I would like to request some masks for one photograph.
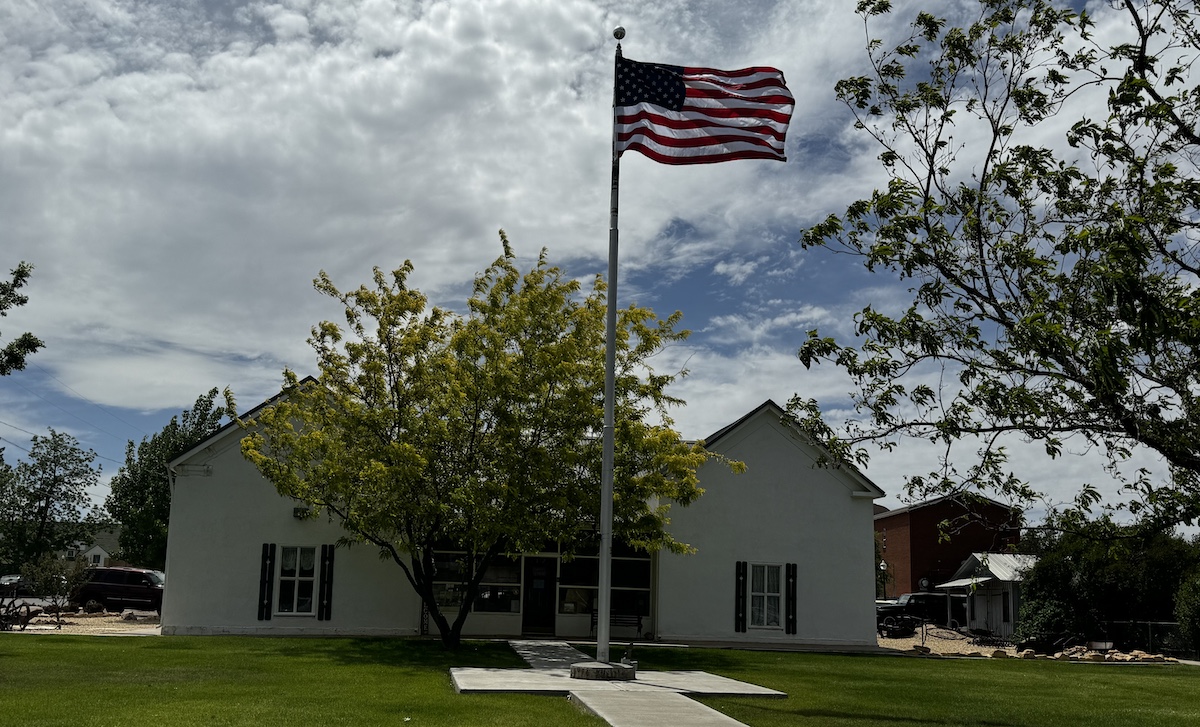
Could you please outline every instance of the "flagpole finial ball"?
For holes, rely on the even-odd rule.
[[[613,30],[613,34],[614,38],[618,40],[622,40],[625,36],[626,30],[622,27],[618,26]]]

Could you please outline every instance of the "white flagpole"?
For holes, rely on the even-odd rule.
[[[600,547],[597,616],[597,662],[610,663],[611,566],[613,533],[615,422],[615,385],[617,318],[618,207],[619,191],[619,156],[617,152],[616,112],[617,100],[616,76],[618,63],[622,53],[620,41],[625,35],[624,29],[618,26],[612,34],[618,40],[614,65],[614,88],[612,162],[606,326],[605,383],[601,508],[600,513]]]

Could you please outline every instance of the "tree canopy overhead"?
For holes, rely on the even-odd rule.
[[[446,645],[455,646],[485,572],[497,557],[559,545],[567,558],[575,548],[593,545],[599,507],[604,371],[605,286],[599,277],[587,296],[542,254],[532,269],[522,275],[503,232],[504,254],[477,278],[465,315],[429,306],[424,295],[408,286],[410,262],[389,275],[376,269],[372,285],[342,293],[324,273],[314,282],[318,291],[338,300],[345,308],[346,326],[325,322],[314,328],[310,342],[317,354],[319,377],[314,381],[285,370],[284,396],[244,423],[251,431],[241,444],[244,453],[281,494],[309,503],[341,523],[350,542],[369,543],[397,564],[425,604]],[[709,456],[702,446],[685,442],[673,428],[666,408],[681,403],[665,389],[683,373],[663,374],[649,371],[649,357],[688,334],[676,329],[681,314],[659,320],[646,308],[631,306],[619,312],[614,532],[635,547],[686,552],[689,546],[672,538],[666,527],[671,504],[686,505],[700,495],[695,471]],[[435,549],[465,551],[456,568],[462,579],[453,599],[437,589]]]
[[[802,245],[848,252],[873,272],[893,274],[910,283],[911,302],[901,310],[863,309],[856,317],[857,340],[845,343],[812,330],[798,355],[806,366],[832,362],[852,376],[857,416],[846,425],[825,422],[817,401],[794,398],[790,408],[842,461],[865,463],[870,441],[890,449],[906,436],[930,440],[945,449],[939,466],[908,481],[915,497],[972,489],[1026,504],[1039,496],[1007,459],[1012,437],[1040,443],[1049,457],[1086,450],[1105,453],[1124,490],[1118,506],[1165,525],[1200,517],[1200,318],[1198,236],[1200,87],[1192,65],[1200,49],[1194,4],[1167,0],[1119,0],[1095,18],[1041,0],[979,0],[972,18],[953,23],[922,11],[898,44],[874,39],[876,21],[892,9],[886,0],[864,0],[857,5],[867,29],[870,74],[840,81],[835,90],[855,115],[855,125],[877,144],[888,185],[805,232]],[[1165,461],[1167,472],[1122,474],[1119,464],[1141,449]],[[1087,509],[1100,501],[1095,487],[1082,484],[1070,508]],[[1106,32],[1093,36],[1099,19]]]

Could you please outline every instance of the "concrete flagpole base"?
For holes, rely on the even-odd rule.
[[[636,667],[630,664],[591,661],[572,664],[570,668],[570,678],[597,681],[631,681],[636,679]]]

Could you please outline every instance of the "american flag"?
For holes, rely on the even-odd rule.
[[[753,67],[732,71],[639,62],[619,57],[617,61],[615,124],[616,153],[633,149],[656,161],[667,164],[691,164],[720,162],[738,159],[774,159],[785,161],[784,142],[794,103],[781,72],[771,67]]]

